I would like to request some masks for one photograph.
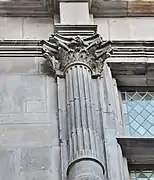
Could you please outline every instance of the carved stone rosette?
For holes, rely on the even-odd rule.
[[[43,47],[44,56],[46,59],[44,63],[44,67],[48,70],[48,74],[55,75],[57,71],[62,71],[65,78],[66,89],[66,113],[67,127],[68,157],[69,159],[67,171],[67,175],[69,180],[103,180],[105,171],[104,160],[104,150],[102,130],[99,120],[96,116],[95,102],[93,102],[92,91],[92,74],[96,74],[101,73],[103,67],[103,63],[106,58],[109,54],[110,50],[110,42],[103,42],[101,37],[97,34],[93,35],[92,37],[82,38],[78,36],[74,38],[70,38],[61,36],[57,34],[50,37],[49,41],[42,41]]]

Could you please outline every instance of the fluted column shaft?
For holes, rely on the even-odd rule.
[[[103,146],[101,134],[101,129],[99,121],[96,117],[95,105],[92,99],[92,89],[91,70],[89,66],[81,62],[79,63],[77,62],[70,65],[65,69],[66,85],[66,106],[67,118],[66,116],[67,121],[68,143],[68,150],[69,164],[67,172],[69,180],[76,179],[86,178],[87,179],[103,179],[104,168],[103,163]]]

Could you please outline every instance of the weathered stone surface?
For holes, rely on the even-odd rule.
[[[124,18],[94,18],[94,22],[96,22],[98,26],[98,31],[99,29],[100,33],[104,39],[105,40],[109,40],[107,39],[114,40],[150,40],[154,39],[154,36],[152,30],[154,27],[154,22],[153,18],[147,17],[126,17]]]
[[[0,149],[0,179],[5,180],[11,179],[14,180],[16,179],[16,175],[15,162],[15,156],[14,151],[8,150]]]
[[[116,107],[118,102],[119,102],[119,98],[117,94],[115,94],[117,90],[116,83],[113,79],[112,76],[110,68],[105,63],[102,78],[99,79],[99,84],[98,99],[96,100],[100,101],[100,108],[98,108],[103,120],[102,122],[102,126],[104,130],[104,139],[106,156],[106,160],[108,172],[108,178],[109,180],[113,180],[118,179],[123,180],[125,175],[123,172],[125,171],[126,172],[127,167],[123,165],[123,158],[121,152],[121,150],[117,145],[116,135],[123,133],[121,131],[121,125],[119,121],[122,121],[121,116],[119,116],[118,108]],[[102,98],[99,98],[99,92],[100,94]]]
[[[22,172],[28,172],[39,171],[43,171],[47,170],[51,171],[51,156],[52,152],[51,148],[47,147],[32,147],[28,147],[26,148],[22,148],[21,153],[21,162]]]
[[[20,177],[21,179],[22,180],[51,180],[53,177],[52,173],[48,171],[35,171],[32,173],[21,173]]]
[[[124,0],[113,1],[109,0],[110,1],[94,0],[96,1],[89,0],[89,7],[90,12],[94,14],[94,16],[99,17],[114,17],[141,16],[151,16],[154,14],[153,7],[154,5],[152,0],[147,1],[143,0],[133,0],[135,1],[129,0],[126,1]],[[10,0],[12,1],[2,1],[0,5],[1,5],[0,12],[0,16],[21,16],[46,17],[51,16],[53,12],[58,13],[59,11],[59,1],[55,0],[50,1],[50,0],[41,1],[39,0],[31,0],[30,3],[24,0],[20,0],[16,2],[15,0]],[[71,2],[66,0],[65,1],[63,0],[63,2]],[[80,0],[79,2],[85,2]]]
[[[46,88],[45,81],[45,77],[43,76],[28,76],[12,75],[14,76],[1,75],[0,78],[0,86],[2,87],[0,90],[0,113],[11,113],[24,112],[25,107],[25,103],[28,99],[30,101],[35,100],[33,101],[40,100],[45,100],[46,95],[45,94],[45,86]]]
[[[0,16],[4,16],[9,17],[7,16],[14,17],[19,17],[17,16],[23,17],[27,16],[31,17],[43,17],[51,15],[47,8],[46,7],[47,3],[49,7],[49,9],[52,9],[53,5],[53,1],[47,0],[43,1],[43,2],[39,0],[30,0],[32,1],[22,0],[17,1],[15,0],[2,0],[4,1],[0,1]]]
[[[112,71],[113,76],[116,78],[117,82],[120,87],[136,87],[134,88],[141,87],[148,87],[148,88],[154,85],[154,80],[153,75],[154,63],[153,65],[154,58],[140,57],[136,58],[115,58],[112,62],[113,58],[109,59],[108,64],[109,64]]]
[[[53,31],[53,18],[48,17],[44,18],[34,18],[28,17],[30,18],[22,17],[0,17],[0,39],[47,39]],[[10,31],[11,28],[11,33]]]
[[[113,1],[109,0],[110,1],[95,0],[97,1],[92,1],[92,5],[90,11],[90,12],[94,14],[95,17],[123,17],[127,16],[127,5],[128,1],[122,0],[120,0],[116,1],[118,0]]]
[[[54,77],[57,71],[61,71],[61,74],[63,70],[65,74],[65,68],[70,65],[69,64],[73,63],[80,64],[87,64],[84,66],[89,66],[89,72],[91,71],[96,75],[101,73],[103,69],[103,65],[105,60],[109,55],[111,51],[111,45],[110,41],[108,41],[104,42],[99,34],[95,33],[94,35],[84,37],[82,36],[78,36],[70,38],[63,36],[62,35],[57,33],[57,34],[51,36],[48,41],[42,41],[43,47],[43,56],[45,59],[43,63],[42,64],[42,72],[50,76]]]
[[[1,147],[14,147],[29,146],[45,146],[58,145],[58,137],[55,137],[55,133],[57,132],[56,128],[50,123],[51,124],[36,124],[30,125],[26,124],[22,125],[6,125],[0,126],[0,141]]]
[[[154,160],[153,150],[154,146],[154,138],[152,137],[133,137],[123,136],[119,136],[117,139],[117,140],[121,147],[123,154],[127,159],[129,164],[132,165],[143,164],[147,166],[148,165],[152,165]]]
[[[49,37],[52,32],[53,34],[53,19],[51,18],[24,18],[23,21],[23,39],[48,39],[48,37]]]
[[[0,80],[0,85],[2,88],[0,90],[0,124],[22,123],[26,123],[30,124],[35,123],[47,123],[52,122],[56,128],[54,129],[57,129],[57,125],[55,123],[57,120],[57,99],[52,97],[55,97],[56,93],[56,84],[54,78],[36,75],[35,76],[29,75],[19,75],[21,74],[15,75],[16,74],[12,75],[2,75],[0,76],[1,82]]]
[[[60,166],[59,161],[60,163],[59,151],[60,153],[59,148],[58,146],[54,146],[52,147],[48,145],[36,146],[35,144],[28,146],[25,143],[23,146],[19,145],[18,147],[1,147],[0,150],[0,160],[1,158],[0,165],[0,178],[4,180],[12,179],[15,180],[17,179],[22,180],[38,180],[36,179],[44,180],[48,180],[54,177],[55,180],[59,180],[60,178]]]
[[[47,112],[47,106],[46,102],[42,101],[26,101],[26,112],[30,112],[37,113]]]
[[[62,62],[65,59],[63,66],[65,79],[65,85],[63,80],[61,80],[58,76],[57,80],[58,86],[58,104],[60,124],[60,135],[62,162],[62,177],[66,178],[66,169],[67,171],[67,175],[69,180],[76,179],[104,179],[105,170],[104,155],[104,146],[102,136],[102,130],[100,127],[100,121],[96,117],[96,111],[95,104],[93,100],[92,91],[92,80],[91,75],[93,70],[89,55],[93,55],[91,51],[89,54],[84,53],[87,51],[82,50],[84,40],[76,38],[72,44],[67,45],[67,43],[62,45],[61,53],[63,52],[65,56],[61,58]],[[44,42],[47,52],[45,57],[49,60],[51,54],[50,49],[50,42]],[[51,56],[51,68],[54,68],[54,60]],[[95,47],[95,40],[94,43],[89,42],[89,49],[91,45]],[[90,38],[92,39],[98,36],[97,34]],[[100,45],[101,44],[97,43],[96,48]],[[60,93],[64,92],[65,96]],[[68,49],[72,47],[71,51]],[[58,34],[55,38],[58,38]],[[94,56],[97,56],[96,52]],[[62,85],[59,83],[62,82]],[[63,87],[64,89],[60,89]],[[79,43],[82,42],[82,44]],[[50,62],[49,65],[50,68]],[[55,69],[52,70],[55,71]],[[66,165],[66,167],[63,166]]]
[[[84,161],[80,161],[74,165],[71,169],[70,173],[68,177],[69,180],[75,179],[76,180],[88,180],[86,179],[93,180],[103,180],[105,179],[103,174],[102,167],[100,165],[93,161],[89,161],[83,160]]]
[[[98,28],[98,33],[102,36],[103,40],[109,40],[110,38],[109,27],[108,23],[108,19],[106,18],[94,18],[94,24],[97,24]]]
[[[130,39],[131,32],[130,27],[130,23],[128,19],[126,18],[110,18],[112,19],[108,19],[109,30],[110,36],[109,34],[110,40],[123,40]]]
[[[135,18],[129,19],[127,23],[131,25],[130,26],[131,39],[136,40],[150,40],[154,39],[154,35],[152,29],[154,29],[154,19],[149,17],[145,18],[143,18],[137,17],[139,18]]]
[[[58,145],[56,146],[52,146],[52,154],[50,158],[51,158],[52,170],[52,178],[54,177],[55,180],[58,180],[62,178],[62,174],[61,163],[62,159],[60,158],[62,158],[60,154],[60,146]]]
[[[0,74],[6,73],[9,74],[7,73],[16,74],[35,74],[39,73],[39,64],[38,60],[41,58],[35,57],[37,58],[33,57],[1,57],[0,60]]]
[[[140,16],[144,16],[142,15],[148,16],[149,14],[149,16],[154,13],[153,9],[154,7],[154,2],[151,0],[146,1],[144,0],[135,0],[133,1],[129,0],[128,3],[128,16],[136,16],[134,15]]]
[[[152,0],[147,1],[145,0],[126,0],[128,1],[122,0],[114,1],[108,0],[110,1],[95,0],[97,1],[93,1],[92,4],[90,11],[94,14],[95,17],[120,17],[137,16],[153,16],[154,11],[153,10],[154,4]]]
[[[20,124],[18,123],[22,124],[23,123],[32,124],[37,123],[35,124],[42,123],[50,123],[56,120],[57,116],[56,112],[53,112],[52,110],[51,115],[48,114],[50,113],[40,113],[42,112],[37,113],[33,112],[29,113],[4,113],[6,114],[2,113],[0,115],[0,122],[1,126],[3,124]]]
[[[89,11],[88,2],[60,2],[60,14],[61,24],[89,24]],[[68,10],[69,8],[69,12]]]
[[[2,87],[0,93],[1,91],[1,109],[0,111],[3,112],[7,111],[8,112],[15,112],[19,111],[18,108],[21,112],[25,108],[20,105],[24,106],[24,102],[29,100],[30,101],[35,100],[33,101],[40,100],[45,100],[46,96],[45,93],[46,89],[45,78],[44,76],[40,76],[16,75],[1,75],[0,78],[0,86]],[[15,107],[9,106],[9,104],[14,104]],[[10,109],[10,111],[8,110],[7,109]]]
[[[0,39],[22,39],[23,35],[22,28],[22,20],[23,22],[22,18],[18,18],[4,17],[0,17]]]

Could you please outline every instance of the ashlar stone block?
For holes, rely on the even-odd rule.
[[[46,102],[42,101],[27,101],[26,104],[26,110],[29,114],[29,112],[32,113],[40,113],[47,112],[47,106]]]
[[[22,39],[22,18],[12,17],[0,17],[0,39]]]
[[[37,76],[19,75],[1,75],[0,78],[0,113],[16,113],[23,112],[25,108],[25,101],[29,100],[30,101],[45,100],[46,89],[45,78],[44,76]]]
[[[62,24],[89,24],[90,19],[89,18],[89,11],[88,2],[60,2],[60,19]]]
[[[55,134],[56,128],[51,125],[53,124],[23,124],[19,125],[6,125],[0,126],[0,141],[1,147],[13,147],[18,148],[16,147],[31,146],[46,146],[57,145],[58,143],[58,137],[55,137]]]
[[[22,148],[21,157],[21,161],[22,171],[25,172],[41,171],[45,171],[46,170],[51,171],[51,153],[52,155],[51,148],[49,147],[29,147],[25,148]]]
[[[53,19],[51,18],[24,18],[23,21],[23,39],[48,39],[48,38],[51,34],[52,32],[53,34]]]
[[[14,180],[16,179],[15,164],[15,155],[13,151],[9,151],[4,149],[1,149],[0,152],[0,179],[2,180],[6,180],[10,179]]]

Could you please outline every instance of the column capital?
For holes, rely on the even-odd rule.
[[[110,41],[108,41],[104,42],[102,38],[99,34],[95,33],[94,35],[87,37],[77,36],[73,37],[69,37],[63,36],[59,34],[51,35],[51,36],[48,41],[44,41],[44,40],[41,42],[43,47],[43,56],[45,57],[45,61],[43,62],[42,67],[43,72],[44,72],[50,75],[55,75],[57,70],[65,72],[66,69],[69,65],[74,64],[83,64],[89,67],[94,75],[99,74],[100,74],[103,68],[103,64],[107,57],[110,56],[111,50],[111,45]]]

